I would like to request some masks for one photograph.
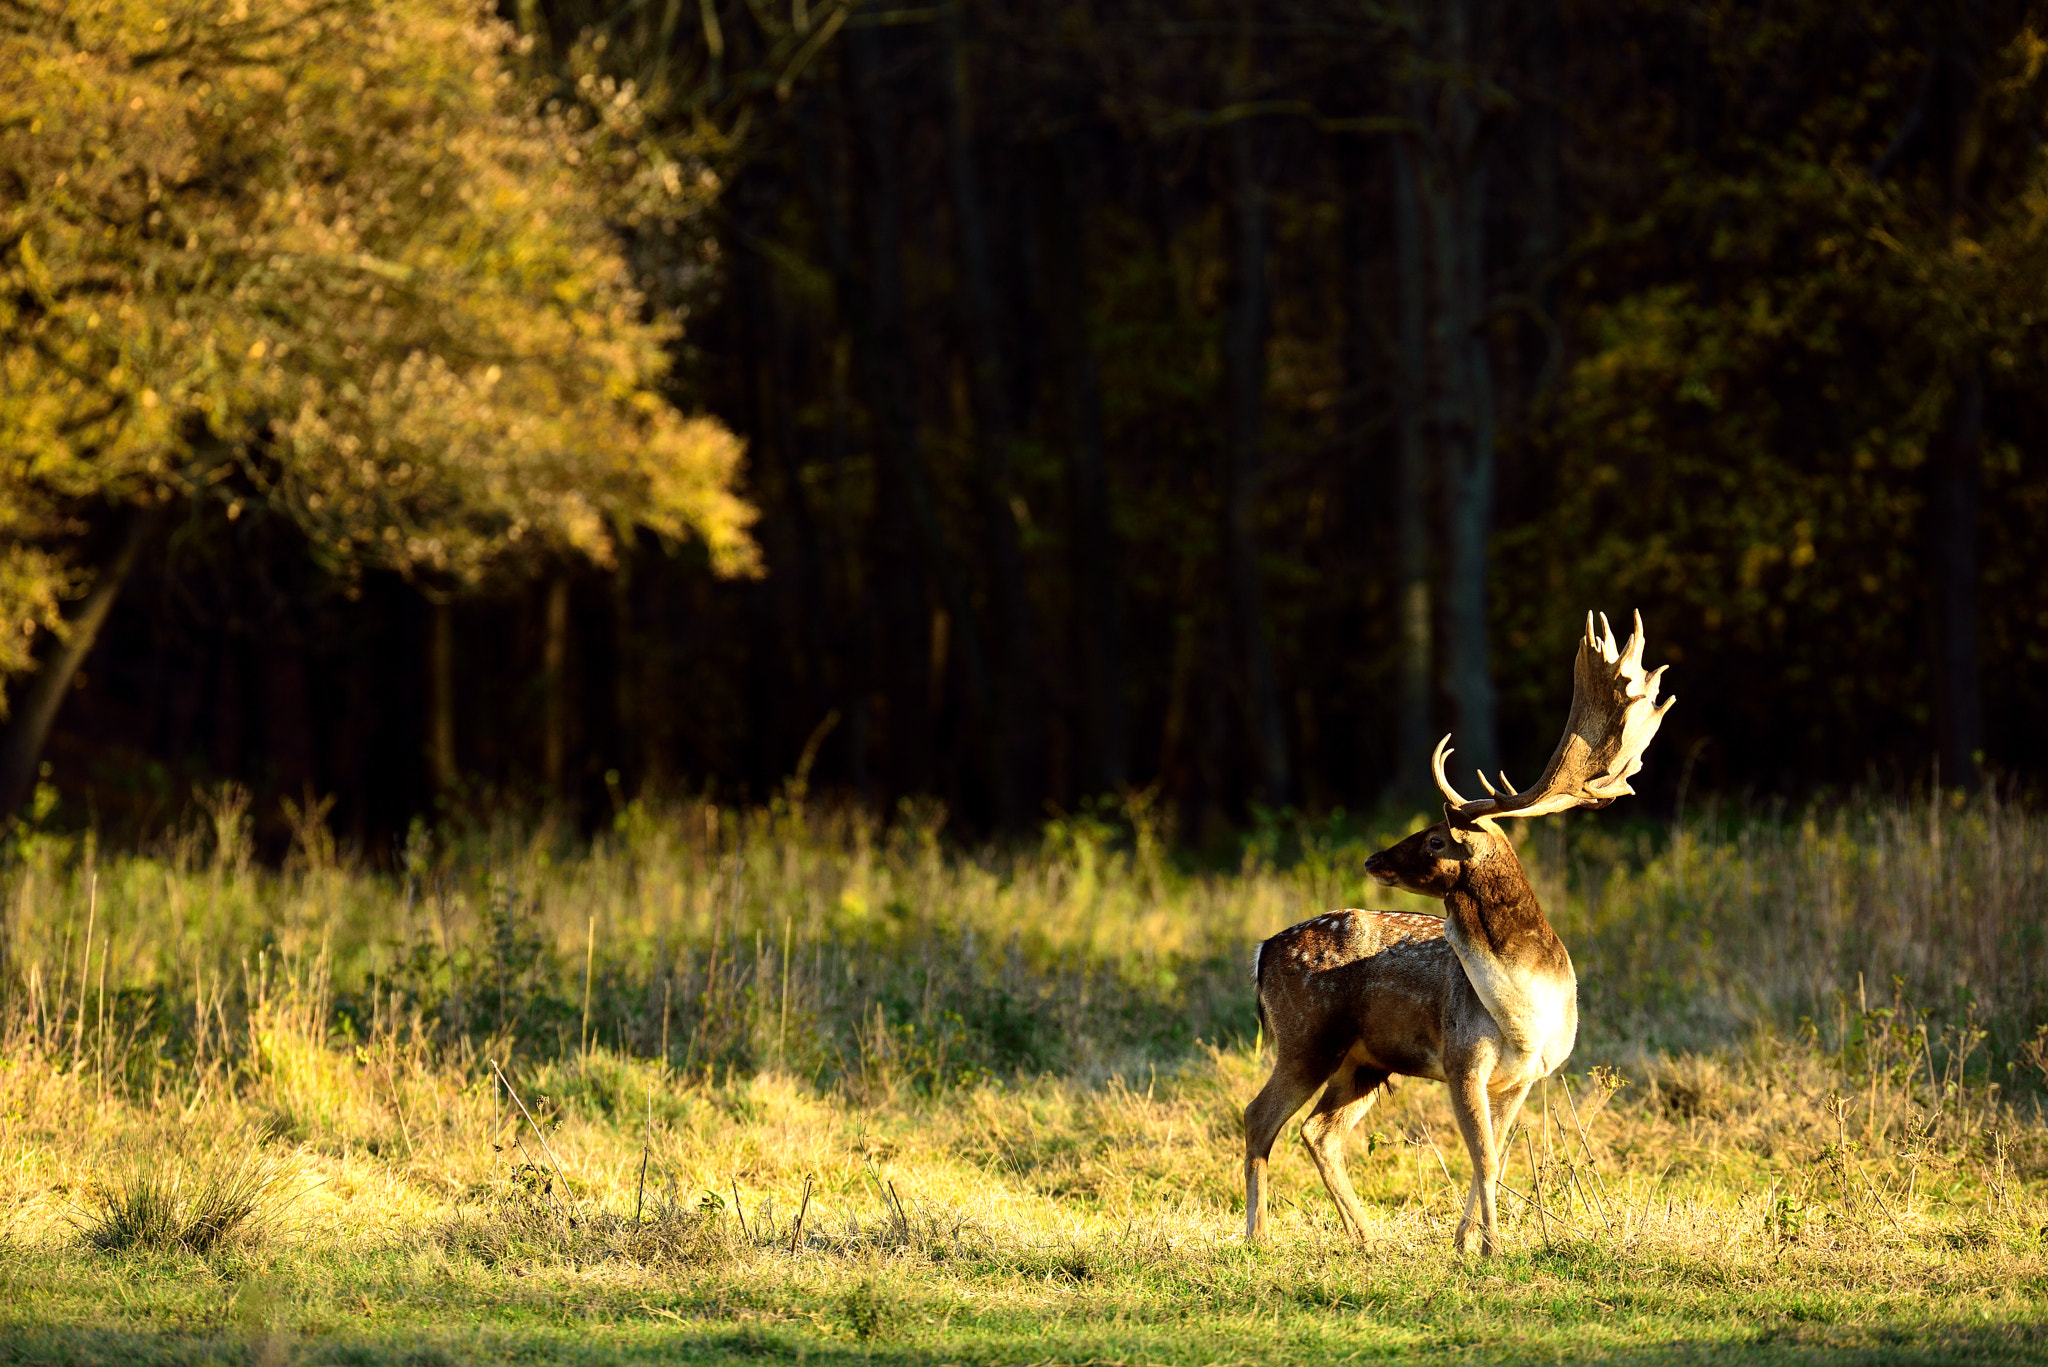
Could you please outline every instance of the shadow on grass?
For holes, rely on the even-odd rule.
[[[876,1367],[881,1364],[927,1367],[973,1362],[1051,1367],[1137,1367],[1141,1364],[1306,1363],[1323,1356],[1286,1337],[1246,1335],[1240,1327],[1153,1344],[1129,1357],[1085,1333],[980,1335],[942,1345],[832,1340],[771,1326],[666,1326],[650,1331],[644,1323],[623,1335],[475,1333],[458,1337],[441,1332],[358,1339],[220,1336],[75,1327],[0,1326],[0,1365],[34,1364],[38,1367],[432,1367],[480,1367],[484,1364],[740,1363],[801,1362],[807,1367]],[[1390,1344],[1379,1354],[1368,1342],[1328,1354],[1331,1362],[1405,1361],[1518,1362],[1585,1356],[1612,1364],[1907,1364],[1923,1367],[2000,1362],[2048,1362],[2048,1324],[2011,1322],[1979,1326],[1841,1326],[1819,1334],[1779,1330],[1719,1342],[1681,1341],[1626,1347],[1587,1355],[1566,1346],[1525,1341],[1436,1347]]]
[[[217,1337],[173,1331],[150,1332],[95,1328],[0,1325],[0,1367],[33,1364],[37,1367],[307,1367],[470,1367],[474,1364],[529,1363],[600,1364],[625,1363],[701,1363],[800,1361],[816,1364],[955,1361],[958,1357],[917,1352],[894,1355],[886,1344],[875,1349],[750,1327],[669,1328],[620,1336],[484,1333],[460,1336],[437,1332],[367,1338],[226,1335]]]
[[[1695,1363],[1826,1364],[1830,1367],[1896,1367],[1959,1367],[1963,1364],[2048,1362],[2048,1326],[2034,1323],[2008,1323],[1982,1326],[1915,1326],[1910,1329],[1877,1324],[1842,1327],[1822,1335],[1768,1330],[1746,1340],[1716,1343],[1678,1342],[1618,1350],[1597,1359],[1608,1364],[1655,1364],[1659,1367]]]

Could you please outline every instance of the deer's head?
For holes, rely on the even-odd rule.
[[[1462,821],[1451,813],[1447,805],[1446,818],[1369,857],[1364,870],[1381,885],[1442,899],[1484,866],[1499,859],[1516,857],[1504,832],[1488,820]]]

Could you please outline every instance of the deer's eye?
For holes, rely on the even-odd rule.
[[[1443,838],[1436,836],[1432,836],[1427,845],[1432,853],[1440,851],[1444,845]]]

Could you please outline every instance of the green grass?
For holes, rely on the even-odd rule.
[[[1466,1166],[1438,1086],[1407,1082],[1361,1124],[1349,1162],[1370,1218],[1366,1247],[1348,1245],[1307,1161],[1283,1141],[1269,1244],[1243,1247],[1238,1112],[1263,1078],[1242,957],[1249,939],[1358,896],[1355,862],[1398,826],[1273,825],[1222,866],[1175,859],[1142,805],[1053,825],[1034,851],[947,852],[927,811],[885,828],[849,813],[805,814],[787,802],[755,813],[630,808],[594,847],[511,826],[418,832],[401,873],[372,874],[311,850],[281,872],[250,865],[229,829],[118,855],[62,833],[29,833],[8,865],[0,1070],[0,1362],[385,1363],[692,1361],[1123,1363],[1578,1359],[1930,1362],[2048,1359],[2048,1140],[2039,1105],[2040,929],[2048,823],[1999,804],[1845,805],[1778,820],[1707,817],[1676,831],[1552,822],[1523,851],[1580,969],[1587,1027],[1570,1075],[1534,1098],[1509,1158],[1505,1258],[1466,1261],[1448,1250]]]
[[[398,1362],[843,1360],[921,1362],[1287,1362],[1448,1358],[1519,1361],[1600,1356],[1644,1360],[1971,1362],[2040,1356],[2039,1287],[1994,1291],[1905,1284],[1876,1288],[1813,1268],[1793,1269],[1801,1284],[1773,1290],[1733,1286],[1720,1270],[1671,1260],[1624,1264],[1567,1250],[1471,1265],[1380,1250],[1361,1256],[1329,1250],[1279,1260],[1178,1249],[1167,1260],[1099,1255],[1083,1279],[1042,1275],[1027,1261],[983,1258],[943,1275],[920,1267],[864,1268],[850,1287],[840,1270],[786,1262],[691,1285],[555,1271],[515,1278],[451,1267],[401,1251],[330,1265],[295,1258],[226,1269],[163,1262],[123,1269],[137,1289],[112,1313],[103,1303],[105,1280],[14,1267],[0,1285],[12,1304],[0,1351],[18,1360]]]
[[[569,1201],[513,1173],[520,1150],[493,1126],[486,1090],[425,1073],[401,1080],[415,1101],[439,1091],[444,1113],[408,1154],[373,1154],[341,1131],[296,1145],[235,1129],[247,1103],[214,1102],[194,1130],[243,1135],[290,1169],[270,1233],[213,1249],[98,1252],[27,1215],[11,1233],[0,1275],[0,1354],[16,1360],[366,1362],[849,1360],[923,1362],[1271,1362],[1447,1358],[1510,1361],[1567,1357],[1919,1362],[2036,1359],[2048,1352],[2048,1276],[2037,1196],[1998,1182],[1962,1130],[1926,1152],[1910,1202],[1897,1156],[1862,1152],[1853,1171],[1683,1127],[1662,1101],[1613,1099],[1588,1121],[1593,1164],[1545,1163],[1553,1227],[1511,1215],[1509,1256],[1483,1263],[1447,1251],[1455,1200],[1429,1147],[1447,1121],[1433,1089],[1408,1087],[1367,1123],[1420,1141],[1382,1140],[1352,1160],[1374,1220],[1367,1248],[1345,1245],[1303,1158],[1282,1158],[1276,1236],[1266,1249],[1236,1243],[1230,1104],[1256,1080],[1253,1058],[1225,1053],[1204,1058],[1140,1091],[1049,1082],[968,1091],[903,1107],[864,1108],[775,1077],[670,1092],[670,1121],[641,1129],[572,1108],[548,1136],[570,1177]],[[1817,1118],[1780,1115],[1770,1079],[1729,1075],[1722,1099],[1729,1136]],[[154,1122],[144,1114],[98,1111],[94,1127],[112,1147]],[[42,1115],[61,1124],[65,1078],[47,1078]],[[793,1222],[805,1175],[814,1193],[795,1252]],[[58,1152],[33,1143],[11,1149],[32,1170]],[[1568,1132],[1552,1123],[1534,1145],[1561,1154]],[[650,1148],[651,1192],[638,1190],[638,1147]]]
[[[474,1362],[756,1359],[1040,1363],[1671,1357],[1806,1361],[1971,1361],[2048,1356],[2048,1209],[2037,1184],[2045,1137],[1981,1089],[1890,1085],[1791,1044],[1667,1061],[1616,1093],[1582,1075],[1534,1104],[1506,1184],[1543,1202],[1542,1221],[1518,1197],[1507,1200],[1509,1256],[1487,1263],[1449,1253],[1462,1169],[1439,1088],[1409,1083],[1367,1118],[1351,1164],[1371,1217],[1367,1247],[1346,1244],[1304,1158],[1280,1155],[1273,1239],[1261,1249],[1238,1243],[1236,1111],[1261,1076],[1251,1050],[1211,1050],[1139,1082],[996,1081],[871,1104],[780,1075],[680,1083],[656,1064],[600,1054],[538,1067],[517,1084],[529,1109],[546,1096],[545,1144],[496,1086],[389,1037],[347,1050],[277,1033],[266,1065],[180,1111],[106,1097],[90,1076],[17,1056],[1,1074],[8,1225],[0,1272],[0,1354],[26,1361]],[[103,1252],[75,1220],[94,1168],[152,1152],[164,1171],[201,1173],[236,1151],[263,1167],[263,1218],[200,1254],[172,1243]],[[308,1089],[316,1076],[329,1104],[302,1139],[269,1125],[282,1088]],[[637,1119],[603,1104],[619,1090],[641,1096]]]

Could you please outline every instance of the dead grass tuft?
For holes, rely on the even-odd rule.
[[[102,1253],[167,1251],[178,1249],[204,1256],[230,1245],[256,1243],[273,1225],[276,1211],[272,1195],[282,1173],[276,1164],[254,1153],[223,1153],[195,1166],[174,1159],[145,1160],[94,1188],[79,1224],[79,1240],[87,1247]]]

